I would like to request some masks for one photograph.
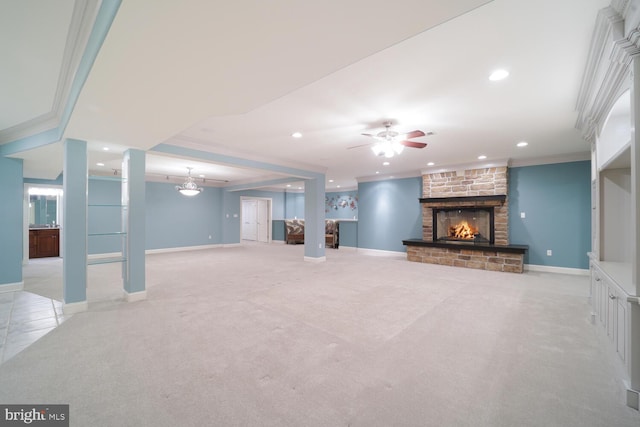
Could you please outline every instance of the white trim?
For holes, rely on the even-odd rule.
[[[357,185],[353,186],[353,185],[349,186],[346,186],[338,188],[325,188],[325,193],[344,193],[350,191],[357,191],[358,189]]]
[[[255,242],[260,243],[271,243],[272,239],[273,221],[272,215],[273,205],[273,199],[270,197],[244,196],[240,196],[240,203],[241,207],[240,212],[240,230],[239,237],[242,242],[243,238],[243,229],[244,221],[243,223],[244,201],[256,201],[256,223],[258,220],[258,211],[259,213],[258,204],[259,201],[267,201],[267,220],[268,224],[267,233],[267,241],[263,241],[259,240],[258,229],[256,229],[256,238]]]
[[[60,126],[60,121],[69,100],[69,95],[73,88],[74,79],[87,46],[90,35],[95,23],[101,2],[75,1],[63,53],[55,94],[51,104],[51,110],[38,116],[0,131],[0,141],[4,142],[17,140]]]
[[[339,245],[338,250],[343,250],[346,252],[357,252],[358,250],[358,248],[357,247],[353,247],[341,245]]]
[[[631,387],[629,382],[625,380],[623,382],[626,388],[626,405],[634,409],[640,410],[640,391],[636,390]]]
[[[286,242],[283,240],[271,240],[270,243],[279,244],[283,244]]]
[[[151,249],[145,250],[145,254],[154,254],[165,253],[178,252],[198,250],[212,249],[215,248],[226,247],[226,245],[215,244],[211,245],[190,246],[186,247],[177,247],[169,248]]]
[[[22,291],[24,288],[24,281],[20,282],[4,284],[0,284],[0,293],[11,292]]]
[[[452,172],[490,168],[499,167],[509,167],[509,159],[497,159],[495,160],[475,163],[457,164],[441,166],[436,166],[424,169],[421,172],[422,175],[432,174],[435,173]]]
[[[392,251],[372,249],[358,248],[357,249],[358,252],[364,255],[375,256],[381,256],[402,259],[406,259],[406,252]]]
[[[304,256],[304,261],[316,263],[324,262],[326,261],[326,257],[325,256],[319,257],[314,257]]]
[[[583,269],[562,267],[548,266],[538,265],[524,264],[524,271],[533,271],[554,273],[561,274],[581,275],[585,276],[589,276],[590,272],[589,269]]]
[[[124,291],[124,297],[126,302],[135,302],[145,300],[147,299],[147,292],[145,289],[144,291],[140,291],[131,293]]]
[[[584,152],[568,154],[548,157],[541,157],[529,159],[516,159],[512,160],[510,166],[513,167],[520,167],[540,165],[548,164],[567,163],[581,161],[591,160],[591,154],[589,150]]]
[[[408,171],[397,173],[381,175],[374,175],[370,176],[356,177],[356,181],[359,183],[366,182],[372,182],[392,180],[422,177],[422,172],[418,170],[414,170],[412,171]],[[330,191],[333,192],[338,192],[336,191]]]
[[[121,257],[123,256],[122,252],[114,252],[112,253],[108,253],[88,254],[87,257],[88,259],[115,258]]]
[[[66,315],[78,313],[83,312],[88,310],[88,302],[86,301],[81,301],[83,302],[69,303],[64,303],[62,307],[63,309],[63,313]]]

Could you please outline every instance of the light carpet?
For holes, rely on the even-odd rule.
[[[614,380],[614,367],[589,321],[588,277],[529,272],[521,275],[444,267],[327,248],[326,263],[304,262],[303,247],[273,244],[147,255],[147,300],[129,304],[111,296],[120,294],[120,265],[102,266],[97,279],[91,271],[88,289],[108,298],[89,299],[89,310],[73,317],[0,367],[0,403],[70,403],[72,426],[568,426],[640,426],[640,413],[625,406],[623,385]]]

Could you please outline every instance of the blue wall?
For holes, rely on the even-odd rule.
[[[285,219],[292,219],[296,218],[300,219],[304,219],[304,201],[305,197],[304,193],[299,193],[285,192]]]
[[[357,191],[338,192],[327,192],[325,196],[325,219],[356,219],[358,215],[358,200]]]
[[[222,222],[223,244],[236,244],[240,243],[240,215],[241,211],[240,196],[237,192],[232,192],[224,190],[222,192]]]
[[[357,248],[358,246],[358,238],[357,233],[358,227],[358,223],[354,221],[340,221],[339,224],[339,244],[341,248],[343,246]]]
[[[0,243],[0,287],[4,284],[17,284],[22,282],[23,232],[23,164],[21,159],[8,158],[0,156],[0,198]]]
[[[360,183],[358,188],[359,204],[358,231],[357,229],[358,247],[362,248],[404,252],[406,248],[402,243],[402,239],[415,238],[422,238],[422,215],[419,200],[422,193],[422,177]]]
[[[584,161],[568,163],[509,168],[510,243],[529,245],[529,251],[525,259],[526,264],[588,269],[587,253],[590,249],[590,162]],[[262,191],[231,192],[209,186],[197,197],[187,198],[176,192],[172,184],[148,182],[146,195],[147,249],[155,249],[220,244],[240,243],[240,196],[272,198],[273,240],[284,240],[283,218],[304,217],[304,193],[293,193]],[[358,222],[342,223],[340,242],[341,246],[404,252],[403,239],[422,237],[421,211],[419,200],[422,194],[422,181],[420,177],[403,179],[361,183],[357,192],[327,193],[327,198],[358,196]],[[21,163],[14,159],[5,158],[0,165],[0,178],[5,185],[1,191],[7,194],[4,200],[14,199],[15,203],[3,203],[0,213],[2,240],[0,263],[0,283],[13,283],[22,281],[21,264],[21,251],[14,248],[22,248],[22,175]],[[89,204],[120,204],[121,183],[89,180]],[[115,215],[106,208],[89,207],[89,232],[119,231],[121,218],[119,212]],[[89,237],[89,250],[90,254],[117,252],[121,250],[120,238]],[[326,211],[327,218],[353,218],[351,207]],[[60,185],[58,181],[37,181],[41,184]],[[553,250],[553,256],[546,257],[546,249]],[[15,239],[15,245],[3,244],[11,239]],[[526,212],[526,219],[520,218],[520,212]],[[13,273],[9,266],[12,261],[15,265]],[[18,224],[7,228],[6,224]]]
[[[183,196],[175,190],[175,185],[164,183],[146,182],[146,249],[160,249],[176,247],[185,247],[223,243],[222,220],[222,188],[206,187],[198,196],[192,197]]]
[[[589,265],[587,255],[590,250],[591,220],[590,161],[509,168],[509,236],[511,244],[525,244],[530,246],[525,260],[526,264],[587,269]],[[550,258],[545,254],[549,248],[553,254]],[[525,212],[525,219],[520,217],[520,212]]]

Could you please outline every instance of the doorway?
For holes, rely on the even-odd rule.
[[[243,240],[267,243],[271,242],[271,229],[272,225],[271,210],[271,199],[267,198],[261,198],[241,197],[241,239]]]
[[[62,186],[52,185],[24,184],[23,215],[23,265],[28,263],[29,258],[50,257],[62,256],[61,252],[63,236],[62,230],[63,214],[62,204],[63,197]],[[53,241],[41,247],[51,247],[45,253],[33,256],[33,233],[40,233],[44,234],[40,240],[45,243],[49,240]]]

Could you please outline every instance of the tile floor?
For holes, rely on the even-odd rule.
[[[0,293],[0,364],[8,360],[68,319],[69,315],[63,315],[61,302],[25,291]]]

